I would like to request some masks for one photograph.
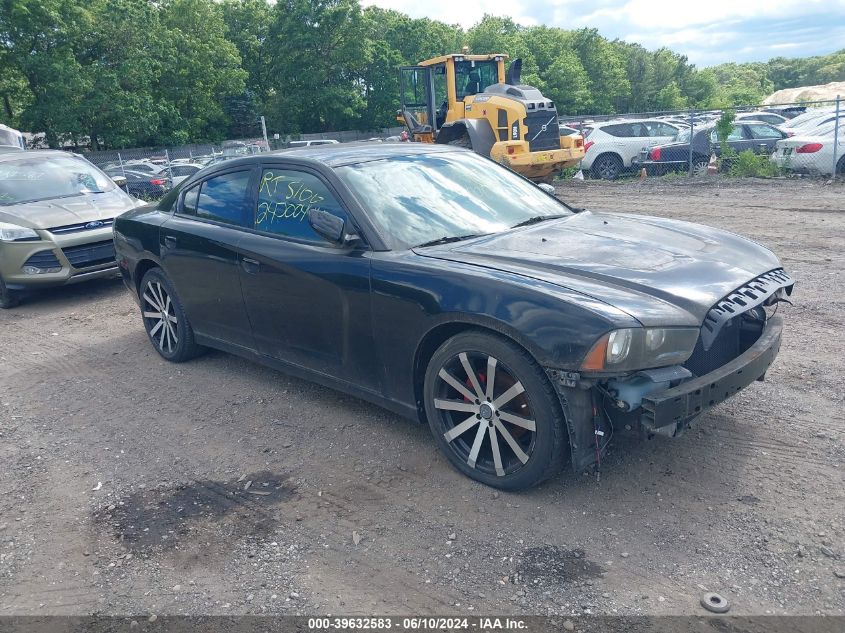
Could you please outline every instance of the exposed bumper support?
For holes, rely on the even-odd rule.
[[[768,320],[760,337],[748,350],[730,362],[707,374],[684,383],[676,387],[653,393],[643,398],[641,422],[645,428],[651,431],[670,431],[671,436],[687,420],[720,403],[755,381],[761,380],[779,352],[782,332],[782,318],[775,315]]]

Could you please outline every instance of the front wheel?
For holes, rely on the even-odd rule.
[[[457,335],[447,341],[435,352],[426,370],[424,393],[427,419],[439,447],[458,470],[473,479],[496,488],[515,490],[529,488],[555,475],[564,463],[565,423],[557,396],[543,371],[526,351],[507,339],[482,332],[470,332]]]
[[[184,362],[198,355],[203,349],[195,342],[192,328],[173,285],[161,269],[152,267],[143,277],[140,288],[140,300],[142,316],[147,335],[158,353],[167,360],[173,362]]]

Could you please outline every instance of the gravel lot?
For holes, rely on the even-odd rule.
[[[718,591],[730,600],[733,614],[845,614],[845,441],[842,334],[845,329],[845,186],[806,181],[647,181],[643,183],[568,182],[558,188],[563,199],[588,208],[661,215],[710,224],[751,236],[775,250],[798,281],[793,307],[780,306],[787,320],[784,347],[769,377],[702,417],[696,430],[679,439],[645,439],[617,428],[601,478],[566,472],[540,488],[523,494],[498,493],[460,476],[437,452],[426,427],[413,425],[375,406],[218,352],[179,367],[160,360],[146,340],[135,303],[119,281],[96,282],[37,295],[0,318],[0,614],[314,614],[696,614],[704,591]]]

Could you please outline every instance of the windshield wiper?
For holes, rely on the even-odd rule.
[[[515,228],[531,225],[548,220],[563,218],[568,216],[561,214],[554,214],[556,215],[551,215],[535,216],[510,227]]]
[[[418,248],[446,244],[483,236],[488,234],[466,234],[468,235],[456,236],[446,236],[420,244],[414,246],[414,248]]]

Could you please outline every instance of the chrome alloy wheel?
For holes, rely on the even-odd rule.
[[[511,370],[493,356],[471,352],[462,352],[445,363],[439,371],[434,403],[446,431],[444,437],[449,447],[471,468],[503,477],[519,470],[528,462],[534,449],[536,436],[536,424],[529,397],[523,385]]]
[[[149,280],[142,295],[143,305],[143,316],[149,337],[158,345],[160,351],[169,354],[173,353],[178,343],[178,322],[173,302],[163,285],[157,281]]]

